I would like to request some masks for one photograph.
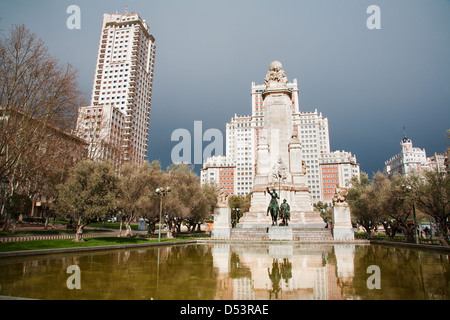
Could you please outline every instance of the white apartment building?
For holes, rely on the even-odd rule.
[[[332,151],[334,152],[322,153],[319,159],[321,187],[321,198],[323,202],[331,203],[337,187],[348,187],[349,183],[353,176],[356,176],[359,180],[360,174],[360,165],[356,162],[356,157],[349,152],[345,151]]]
[[[102,106],[88,106],[80,107],[78,111],[77,127],[73,134],[85,140],[88,144],[88,157],[91,159],[106,159],[110,160],[117,166],[123,162],[122,148],[123,134],[123,127],[125,120],[124,115],[117,109],[110,105],[104,105]]]
[[[406,134],[400,143],[401,148],[401,152],[385,162],[384,173],[387,177],[391,177],[396,174],[407,175],[414,173],[422,173],[426,170],[436,169],[436,167],[443,172],[445,172],[445,157],[441,154],[436,154],[431,157],[427,157],[425,149],[413,147],[412,140],[406,137]]]
[[[256,120],[250,116],[242,117],[235,116],[230,123],[226,123],[226,154],[229,162],[233,163],[235,166],[235,173],[234,194],[239,195],[245,195],[251,192],[253,185],[253,181],[255,174],[257,136],[257,120]]]
[[[123,161],[130,161],[139,163],[145,160],[148,145],[149,129],[155,54],[155,38],[150,34],[149,25],[135,13],[129,14],[104,14],[103,19],[92,93],[91,106],[95,107],[110,108],[117,110],[123,115],[121,148],[123,155]]]

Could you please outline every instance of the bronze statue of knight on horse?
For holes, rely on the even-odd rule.
[[[282,203],[280,207],[278,204],[278,199],[280,199],[279,195],[276,193],[276,189],[274,187],[271,193],[269,187],[267,187],[267,191],[271,196],[271,200],[269,206],[267,210],[267,216],[270,212],[272,219],[272,226],[276,226],[278,223],[277,224],[278,219],[282,219],[282,224],[281,222],[280,226],[288,226],[288,222],[290,219],[290,207],[288,203],[287,203],[285,198]]]
[[[269,206],[267,210],[267,216],[270,212],[272,219],[272,226],[276,226],[277,224],[278,216],[279,212],[279,208],[278,201],[276,201],[280,198],[276,192],[275,188],[273,188],[273,192],[271,192],[268,186],[267,189],[268,192],[271,196],[271,200]]]

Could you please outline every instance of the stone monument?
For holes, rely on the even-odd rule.
[[[277,61],[273,61],[265,78],[266,89],[262,94],[263,98],[264,124],[257,149],[257,157],[256,172],[251,199],[251,206],[249,212],[243,214],[237,228],[257,228],[266,227],[274,228],[271,218],[267,211],[272,196],[267,192],[267,187],[271,190],[276,189],[280,199],[286,199],[290,206],[290,221],[289,226],[277,227],[286,229],[291,228],[323,228],[325,224],[319,214],[312,209],[311,198],[306,179],[306,165],[302,158],[302,147],[300,141],[294,131],[292,112],[292,92],[287,85],[288,81],[281,63]]]
[[[228,198],[229,194],[222,186],[219,190],[218,202],[216,210],[214,214],[214,222],[212,230],[211,237],[217,239],[229,239],[231,236],[231,210],[228,205]]]
[[[354,234],[351,222],[350,208],[346,201],[346,196],[348,192],[345,188],[337,187],[333,199],[333,211],[332,215],[333,233],[333,238],[336,240],[354,240]]]

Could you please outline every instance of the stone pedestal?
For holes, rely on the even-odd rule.
[[[333,228],[333,236],[335,240],[354,240],[354,234],[351,223],[350,209],[347,203],[335,203],[333,210],[332,218]]]
[[[213,239],[231,239],[231,210],[229,207],[221,206],[216,209],[214,216],[214,222],[211,235]]]
[[[292,228],[289,226],[273,226],[269,227],[269,239],[272,240],[293,240],[293,235]]]
[[[257,159],[255,177],[251,197],[251,204],[249,212],[244,212],[236,228],[269,228],[270,239],[277,240],[292,240],[292,228],[323,228],[325,224],[319,214],[313,210],[310,191],[307,184],[307,167],[302,155],[302,146],[293,126],[294,120],[292,114],[292,92],[288,87],[288,82],[281,63],[277,61],[273,61],[265,78],[266,88],[262,93],[264,114],[264,126],[260,133],[257,149]],[[282,232],[282,227],[272,227],[272,217],[266,213],[272,198],[267,189],[272,190],[276,190],[279,206],[285,198],[290,207],[290,216],[289,227]]]

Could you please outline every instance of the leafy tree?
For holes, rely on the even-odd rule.
[[[447,173],[443,172],[439,172],[436,168],[436,170],[425,172],[423,179],[417,178],[412,182],[412,187],[417,193],[416,204],[425,213],[434,218],[437,223],[441,240],[441,244],[445,246],[449,246],[449,242],[450,196],[450,180]]]
[[[197,231],[200,231],[200,226],[204,221],[207,218],[212,216],[216,207],[217,203],[217,197],[218,193],[217,189],[215,185],[205,185],[198,191],[198,202],[185,220],[190,231],[193,232],[197,229]]]
[[[82,236],[83,228],[93,221],[99,219],[103,219],[111,214],[116,210],[117,206],[116,200],[119,189],[118,184],[118,179],[113,169],[113,165],[107,161],[99,162],[94,162],[90,160],[83,160],[70,170],[68,179],[65,183],[58,185],[58,197],[55,209],[61,214],[77,221],[75,242],[83,241]]]
[[[185,164],[173,164],[168,167],[166,172],[163,173],[159,182],[159,187],[170,187],[171,191],[167,196],[163,198],[163,218],[169,229],[168,237],[181,232],[181,226],[184,221],[190,230],[194,231],[204,220],[212,215],[217,202],[217,190],[212,186],[206,186],[202,188],[199,177],[193,171],[193,166]]]
[[[139,165],[131,163],[126,163],[121,166],[118,187],[119,185],[119,190],[117,198],[117,207],[121,212],[121,221],[124,221],[126,230],[125,236],[129,238],[132,234],[130,224],[136,218],[146,216],[146,212],[150,209],[151,205],[156,201],[151,196],[154,192],[151,187],[152,177],[159,172],[159,167],[150,166],[148,162],[144,162],[143,164]]]
[[[328,223],[332,221],[332,207],[327,204],[320,201],[318,203],[314,205],[314,210],[318,211],[319,212],[321,217],[324,221],[324,222]]]
[[[348,190],[347,201],[349,204],[351,211],[352,218],[365,229],[369,239],[371,238],[374,231],[380,222],[384,220],[384,212],[382,206],[386,180],[382,174],[378,172],[375,174],[372,183],[366,173],[361,173],[359,181],[355,176],[351,181],[351,186]]]
[[[10,218],[12,225],[13,223],[13,228],[12,233],[15,233],[16,227],[16,222],[21,214],[27,214],[31,212],[32,202],[28,196],[24,194],[15,193],[6,199],[6,211]],[[8,227],[9,221],[4,225]]]
[[[411,189],[410,183],[410,179],[402,175],[397,174],[392,177],[391,180],[386,180],[389,182],[387,187],[383,207],[388,217],[389,222],[385,224],[391,227],[392,232],[390,236],[394,237],[396,229],[401,229],[408,242],[414,242],[414,234],[417,226],[413,223],[414,207],[415,196]]]
[[[169,174],[161,171],[161,165],[159,161],[155,160],[150,164],[150,173],[148,181],[148,192],[147,196],[149,199],[147,206],[143,212],[143,217],[147,219],[148,225],[148,230],[149,234],[153,234],[156,228],[156,224],[159,223],[160,199],[158,195],[154,192],[157,188],[162,186],[167,187],[165,181],[169,180],[164,176]]]
[[[183,164],[173,164],[168,167],[167,172],[164,176],[162,187],[169,186],[172,191],[163,199],[164,203],[163,208],[163,218],[169,229],[169,237],[173,234],[177,234],[181,232],[181,226],[184,221],[189,218],[194,211],[200,204],[202,200],[200,196],[201,192],[201,189],[199,177],[193,172],[193,166],[182,163]]]
[[[228,205],[231,210],[231,220],[233,221],[233,225],[237,224],[244,213],[249,211],[251,204],[251,194],[249,194],[245,196],[241,195],[233,195],[228,198]]]

